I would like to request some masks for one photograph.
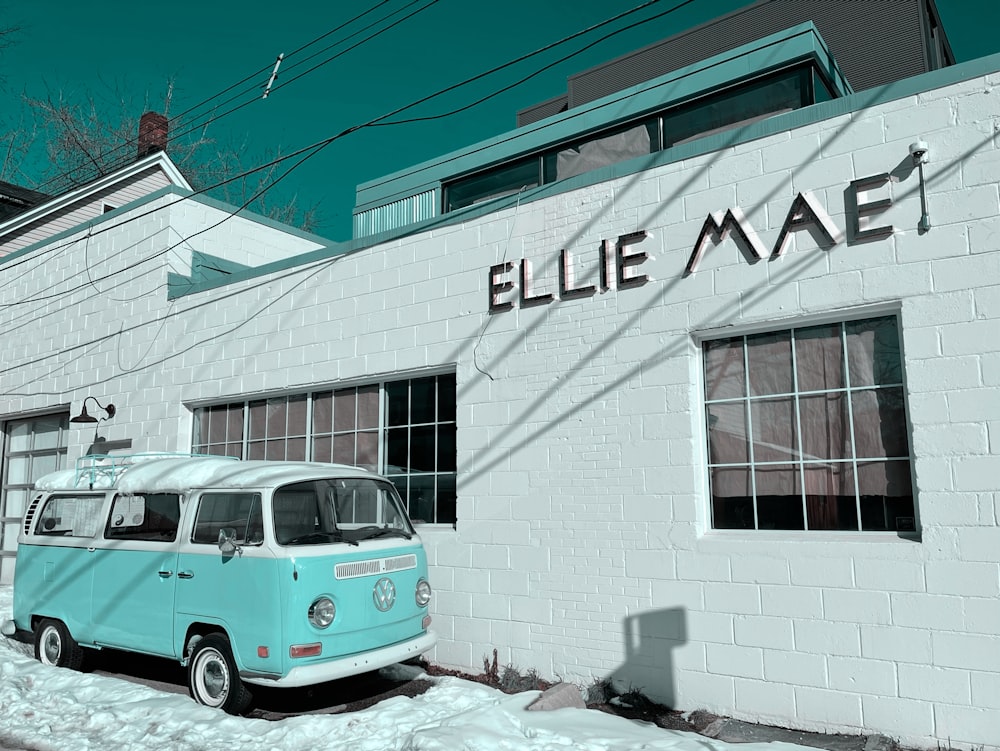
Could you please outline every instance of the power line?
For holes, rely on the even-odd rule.
[[[168,119],[168,123],[176,122],[186,115],[198,109],[267,71],[272,67],[270,63],[195,105]],[[373,12],[391,0],[381,0],[381,2],[346,21],[338,26],[318,36],[284,56],[287,58],[301,52]],[[86,169],[89,165],[79,165],[55,176],[36,187],[39,190],[60,180],[66,179],[80,170]],[[133,149],[139,142],[138,133],[109,152],[108,156],[126,149]],[[212,116],[203,122],[189,128],[190,123],[181,127],[189,127],[180,134],[185,135],[205,127],[222,116]],[[116,163],[111,162],[106,172],[112,172],[133,160],[129,154]],[[240,96],[250,92],[256,92],[257,86],[245,90],[221,103],[225,104]],[[370,28],[374,23],[361,29],[351,33],[344,41]],[[400,11],[395,11],[375,22],[383,21]],[[301,65],[305,60],[290,66],[286,66],[286,70]],[[251,104],[258,98],[255,93],[254,98],[243,105]],[[306,60],[312,59],[315,55],[310,55]],[[329,45],[323,51],[330,49]],[[333,46],[343,42],[337,42]]]
[[[290,159],[302,156],[298,161],[276,180],[256,193],[250,200],[218,222],[197,232],[154,254],[120,270],[99,278],[94,281],[103,281],[117,274],[123,273],[173,250],[185,242],[216,227],[242,211],[254,201],[281,181],[300,165],[317,154],[330,144],[343,137],[363,128],[381,124],[388,125],[400,124],[407,121],[384,123],[380,122],[397,114],[473,81],[522,61],[595,29],[606,25],[661,1],[662,0],[649,0],[639,6],[571,35],[488,71],[410,103],[364,123],[349,127],[334,135],[316,142],[244,173],[221,182],[214,187],[224,184]],[[76,291],[81,287],[45,296],[34,295],[29,298],[1,305],[0,308],[8,308],[58,298]],[[690,4],[694,0],[687,0],[651,18],[632,24],[630,28],[664,16]],[[107,231],[159,210],[159,206],[127,220],[98,231]],[[597,42],[565,56],[560,62],[581,53]],[[477,104],[501,93],[499,90],[476,101]],[[447,113],[422,119],[436,119],[445,117],[452,113]],[[116,256],[134,247],[139,242],[120,251]],[[30,257],[17,263],[23,263],[34,259]],[[605,39],[625,29],[606,35]],[[519,83],[536,74],[523,78]],[[54,289],[60,282],[47,289]]]

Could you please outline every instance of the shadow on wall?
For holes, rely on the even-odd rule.
[[[647,611],[625,618],[623,622],[625,657],[624,663],[606,678],[620,694],[636,689],[651,699],[670,707],[674,707],[676,696],[674,658],[673,650],[687,642],[686,613],[685,608],[666,608],[666,609]]]

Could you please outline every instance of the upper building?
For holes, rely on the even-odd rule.
[[[575,182],[563,182],[582,173],[664,152],[680,159],[705,147],[691,144],[710,135],[743,129],[768,118],[955,63],[933,0],[875,0],[871,2],[831,2],[827,0],[761,0],[742,9],[570,77],[566,94],[518,112],[518,129],[358,186],[353,235],[359,238],[397,230],[484,202],[516,194],[523,200],[574,188]]]

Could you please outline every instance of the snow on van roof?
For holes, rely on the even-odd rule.
[[[62,470],[45,475],[34,484],[37,490],[94,489],[116,488],[124,492],[183,492],[191,488],[212,487],[251,488],[269,487],[296,481],[326,477],[377,477],[373,472],[353,466],[319,463],[251,460],[241,461],[223,457],[197,457],[185,456],[165,457],[161,455],[140,455],[108,457],[99,461],[87,462],[73,470]]]

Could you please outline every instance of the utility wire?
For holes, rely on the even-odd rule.
[[[271,69],[273,62],[257,70],[235,83],[168,119],[168,124],[175,123],[185,116]],[[318,36],[284,56],[286,58],[299,53],[373,12],[391,0],[382,1],[336,27]],[[39,190],[57,181],[69,178],[73,174],[88,167],[88,165],[79,165],[46,181],[34,189]],[[109,155],[127,149],[133,149],[139,142],[138,133],[110,151]],[[183,135],[205,127],[219,118],[210,117],[202,123],[189,127],[190,123],[184,126],[189,128]],[[255,92],[255,96],[247,105],[259,98],[256,94],[258,86],[254,86],[221,103],[225,104],[237,97],[250,92]],[[107,172],[113,172],[123,164],[133,160],[130,154],[117,164],[108,168]],[[371,27],[372,24],[349,35],[347,39]],[[290,66],[286,66],[286,70],[300,65],[306,61],[301,61]],[[390,17],[400,11],[394,11],[375,23]],[[310,55],[306,60],[312,59],[315,55]],[[177,136],[167,136],[171,140]],[[327,46],[324,51],[331,48]],[[333,46],[343,42],[337,42]]]
[[[656,3],[662,0],[648,0],[643,4],[560,40],[488,71],[410,103],[363,123],[349,127],[334,135],[311,144],[237,176],[222,181],[213,187],[224,184],[298,156],[305,155],[282,175],[270,184],[259,191],[234,212],[230,213],[222,220],[191,235],[155,254],[113,273],[100,277],[94,281],[101,281],[129,270],[173,250],[184,242],[216,227],[247,208],[251,203],[286,177],[292,171],[335,141],[360,129],[382,124],[382,122],[404,111],[473,81],[478,80],[489,74],[510,66],[595,29],[606,25]],[[0,305],[0,309],[52,299],[74,292],[81,287],[43,296],[36,295],[11,303]],[[662,13],[634,24],[628,28],[642,24],[676,11],[695,0],[686,0]],[[129,222],[159,210],[159,206],[125,221]],[[593,45],[589,45],[563,58],[560,62],[583,52]],[[480,99],[475,103],[480,103],[502,92],[498,91]],[[429,119],[445,117],[451,113],[446,113]],[[399,124],[406,121],[384,123],[384,125]],[[534,73],[521,80],[522,82],[539,73]],[[123,226],[122,222],[105,229]],[[605,39],[619,32],[607,35]],[[94,234],[107,230],[102,229]],[[31,259],[26,258],[23,262]]]

